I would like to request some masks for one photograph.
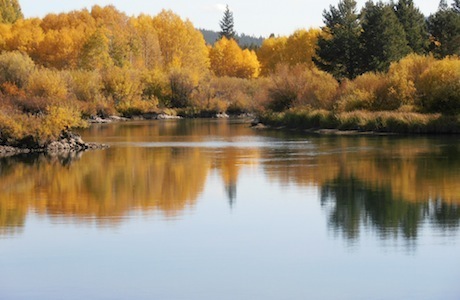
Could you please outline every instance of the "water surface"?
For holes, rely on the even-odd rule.
[[[68,156],[27,155],[0,159],[0,299],[331,299],[460,299],[460,208],[460,140],[456,137],[360,137],[312,136],[296,133],[252,130],[245,122],[221,120],[180,120],[123,123],[96,125],[82,132],[85,140],[110,144],[111,148]]]

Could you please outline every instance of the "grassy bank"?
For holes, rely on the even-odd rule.
[[[362,111],[335,113],[331,111],[321,110],[288,110],[288,111],[277,113],[272,112],[261,114],[259,119],[263,124],[274,127],[284,127],[292,129],[307,130],[330,129],[380,132],[387,133],[416,134],[443,134],[460,133],[460,116],[447,116],[439,114],[424,114],[409,112],[390,112],[382,111],[378,112]]]

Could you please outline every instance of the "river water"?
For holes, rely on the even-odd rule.
[[[29,299],[200,299],[456,299],[460,298],[460,138],[456,136],[431,137],[359,136],[315,136],[289,132],[250,129],[246,122],[222,120],[173,120],[95,125],[81,132],[84,140],[109,144],[111,148],[67,156],[28,155],[0,159],[0,299],[10,300]]]

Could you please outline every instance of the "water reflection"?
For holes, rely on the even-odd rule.
[[[417,239],[421,226],[428,224],[445,232],[457,230],[460,224],[460,154],[460,143],[451,138],[337,137],[309,137],[279,132],[259,132],[248,128],[246,124],[236,124],[224,121],[177,121],[171,122],[146,122],[95,126],[84,132],[86,140],[112,144],[111,149],[64,157],[39,155],[18,156],[0,159],[0,234],[16,234],[21,231],[30,212],[53,217],[66,218],[83,222],[90,220],[115,225],[133,211],[160,212],[164,217],[173,219],[194,208],[205,190],[213,187],[207,186],[209,174],[215,170],[220,177],[230,208],[237,206],[239,183],[248,179],[242,169],[254,167],[269,180],[263,188],[271,189],[270,183],[279,183],[287,188],[291,185],[318,187],[320,202],[327,214],[329,227],[351,240],[358,239],[362,230],[375,230],[381,239],[402,238],[409,240]]]

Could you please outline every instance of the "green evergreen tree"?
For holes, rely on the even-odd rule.
[[[233,14],[230,10],[228,4],[224,13],[223,19],[220,21],[220,25],[221,31],[219,32],[220,38],[225,37],[228,39],[235,39],[236,33],[234,30],[234,21]]]
[[[396,16],[392,6],[379,2],[375,5],[372,1],[368,1],[365,6],[362,12],[362,32],[360,39],[363,50],[362,65],[363,71],[387,71],[391,63],[402,58],[411,52],[403,27]]]
[[[454,0],[453,5],[452,3],[453,9],[456,13],[460,14],[460,0]]]
[[[352,0],[341,0],[337,7],[330,6],[330,10],[323,12],[324,21],[325,25],[322,29],[325,34],[321,36],[318,41],[318,58],[314,60],[318,67],[330,73],[339,80],[343,78],[354,78],[361,73],[360,67],[360,54],[359,37],[361,29],[356,8],[356,1]]]
[[[418,8],[414,6],[413,0],[399,0],[395,7],[395,13],[403,27],[406,34],[406,38],[408,42],[409,47],[416,53],[421,54],[425,53],[428,46],[429,36],[426,24],[425,17]]]
[[[0,0],[0,23],[14,23],[16,20],[24,18],[22,13],[21,8],[17,0]]]
[[[433,15],[428,18],[428,29],[431,36],[431,40],[430,49],[436,56],[441,58],[450,55],[460,55],[460,13],[458,7],[459,2],[458,0],[453,3],[452,7],[448,7],[445,0],[441,0],[438,11]]]

